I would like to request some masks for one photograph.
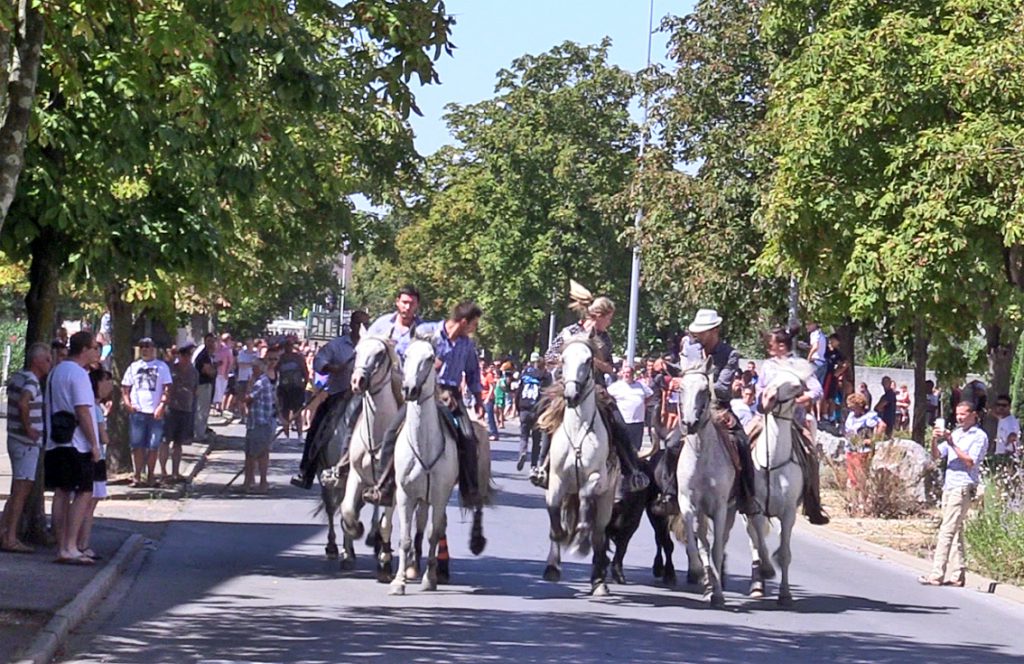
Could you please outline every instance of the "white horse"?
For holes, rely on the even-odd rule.
[[[397,413],[400,404],[399,361],[392,344],[380,337],[365,336],[357,343],[351,385],[354,397],[362,399],[362,411],[355,423],[349,448],[349,470],[341,507],[342,526],[347,535],[359,539],[365,530],[359,519],[359,512],[363,504],[362,493],[364,488],[375,485],[385,469],[380,467],[379,458],[380,445],[385,432]],[[374,546],[377,554],[377,579],[383,584],[392,580],[391,532],[393,507],[387,507],[374,525],[380,531]]]
[[[402,388],[406,403],[405,421],[397,439],[395,451],[396,505],[400,528],[399,566],[391,587],[391,595],[405,595],[407,575],[414,576],[416,571],[413,561],[413,525],[415,517],[417,539],[421,537],[430,517],[428,561],[421,583],[424,590],[436,590],[438,581],[438,544],[447,529],[446,507],[458,477],[458,459],[455,435],[441,419],[438,407],[434,346],[428,341],[416,340],[408,346],[403,371]]]
[[[711,403],[713,396],[712,380],[713,372],[712,359],[692,361],[682,367],[678,422],[684,441],[677,466],[678,500],[689,552],[696,550],[699,557],[690,556],[689,580],[703,575],[705,582],[705,598],[714,607],[724,606],[723,582],[725,549],[736,514],[735,502],[730,500],[736,474],[732,459],[713,421]],[[708,541],[708,520],[713,528],[713,541]],[[703,567],[703,574],[692,568],[697,560]]]
[[[762,407],[765,413],[764,429],[753,444],[752,453],[755,470],[755,494],[758,504],[763,505],[763,513],[748,519],[748,531],[751,536],[755,562],[752,580],[752,594],[763,595],[763,579],[770,576],[765,568],[771,569],[766,542],[769,526],[768,517],[778,518],[781,526],[780,543],[774,557],[781,569],[778,603],[785,606],[792,603],[789,579],[789,567],[791,560],[791,535],[802,497],[804,479],[802,470],[794,456],[795,446],[801,444],[793,437],[797,435],[794,416],[797,411],[796,399],[806,391],[805,382],[809,365],[803,360],[792,360],[779,370],[761,395]],[[757,559],[760,559],[762,572],[758,573]]]
[[[573,338],[562,348],[561,361],[565,408],[561,422],[552,434],[549,453],[550,469],[546,500],[550,523],[550,550],[543,578],[556,583],[561,577],[561,547],[572,545],[583,556],[593,549],[591,581],[592,593],[596,596],[609,595],[606,579],[608,564],[606,530],[611,518],[615,495],[620,473],[617,463],[609,463],[610,435],[598,411],[593,370],[593,350],[587,338]]]

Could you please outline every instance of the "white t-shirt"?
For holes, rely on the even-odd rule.
[[[730,408],[739,420],[741,425],[744,426],[753,418],[754,414],[752,407],[744,402],[742,398],[735,398],[730,401]]]
[[[238,353],[237,360],[237,381],[248,382],[251,378],[253,364],[258,357],[256,352],[243,347]]]
[[[869,428],[873,433],[875,429],[882,420],[878,414],[872,410],[868,410],[862,415],[858,417],[851,411],[848,416],[845,425],[846,435],[850,436],[855,435],[863,428]]]
[[[1012,452],[1014,447],[1013,445],[1007,446],[1007,439],[1010,434],[1017,434],[1018,439],[1017,444],[1019,445],[1019,439],[1021,431],[1020,425],[1016,417],[1011,414],[1006,417],[999,419],[997,431],[995,454],[1006,454]]]
[[[817,345],[814,355],[808,357],[809,361],[816,363],[824,363],[828,342],[827,338],[822,330],[819,328],[810,333],[809,342],[812,346]]]
[[[134,408],[141,413],[152,414],[161,400],[165,387],[171,383],[172,379],[169,368],[166,363],[158,359],[147,361],[143,359],[138,359],[129,366],[122,379],[122,386],[130,388],[131,402]]]
[[[643,423],[645,418],[645,399],[653,394],[650,388],[644,383],[637,381],[629,383],[623,380],[618,380],[608,386],[608,393],[615,398],[617,406],[626,424]]]
[[[52,413],[64,411],[77,415],[75,406],[88,406],[92,408],[95,402],[95,398],[87,372],[74,361],[64,360],[50,374],[44,396],[46,419],[48,423]],[[71,443],[78,452],[87,453],[91,452],[91,445],[80,423],[74,431]],[[50,450],[59,447],[50,437],[51,426],[47,426],[46,450]],[[92,424],[96,440],[99,440],[98,426],[94,417]]]

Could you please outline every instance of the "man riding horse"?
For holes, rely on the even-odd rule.
[[[417,337],[429,337],[435,344],[439,369],[437,380],[442,396],[446,418],[452,425],[455,432],[460,467],[459,478],[460,496],[463,506],[476,508],[481,506],[478,471],[478,442],[461,394],[461,385],[464,376],[467,388],[474,397],[477,416],[483,418],[482,391],[476,347],[470,336],[474,333],[482,315],[482,309],[472,301],[463,301],[455,307],[447,320],[420,324],[415,331]],[[377,485],[366,490],[362,498],[368,502],[380,505],[393,505],[395,482],[393,462],[395,445],[400,427],[405,418],[405,406],[403,406],[385,435],[380,453],[381,467],[386,469]],[[473,532],[471,548],[482,548],[482,533]]]
[[[642,471],[637,453],[631,444],[628,429],[612,397],[608,395],[605,388],[607,376],[615,377],[611,349],[611,338],[607,331],[615,312],[615,306],[612,300],[604,296],[594,297],[585,287],[570,279],[570,308],[580,316],[580,321],[565,328],[557,335],[546,353],[545,359],[548,367],[556,367],[560,364],[562,347],[572,338],[582,335],[592,335],[595,348],[593,367],[598,395],[598,408],[609,429],[612,444],[622,465],[624,477],[628,478],[625,485],[629,491],[640,491],[648,487],[649,477]],[[550,446],[550,433],[543,432],[540,455],[541,461],[535,472],[531,472],[530,481],[543,488],[547,483],[548,454]],[[547,405],[542,403],[538,409],[541,413]]]
[[[711,358],[714,398],[711,406],[715,423],[727,433],[737,449],[740,462],[738,506],[739,511],[748,515],[758,512],[754,499],[754,472],[748,439],[739,420],[731,410],[732,388],[733,379],[739,375],[739,353],[721,338],[720,333],[723,320],[714,309],[700,309],[687,329],[694,342],[683,351],[693,360]],[[668,454],[664,456],[666,467],[663,472],[658,473],[662,486],[662,494],[659,498],[658,511],[665,514],[678,512],[677,496],[676,469],[682,438],[678,428],[671,433],[667,442]],[[669,384],[669,389],[678,391],[681,379],[671,378]]]

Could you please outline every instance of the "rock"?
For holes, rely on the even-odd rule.
[[[911,440],[895,439],[876,442],[874,449],[874,454],[871,461],[871,472],[887,471],[900,478],[909,498],[919,503],[929,503],[936,466],[930,455],[922,446]]]
[[[823,457],[828,457],[831,461],[842,463],[844,462],[847,442],[844,438],[833,435],[820,429],[817,432],[816,442]]]

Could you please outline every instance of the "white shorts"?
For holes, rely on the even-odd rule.
[[[221,403],[224,399],[228,383],[228,379],[218,374],[215,378],[215,382],[213,403]]]
[[[107,482],[105,481],[93,481],[93,488],[92,497],[98,499],[104,499],[108,497]]]
[[[7,447],[12,469],[12,479],[18,480],[35,481],[36,473],[40,455],[40,446],[28,445],[8,437]]]

